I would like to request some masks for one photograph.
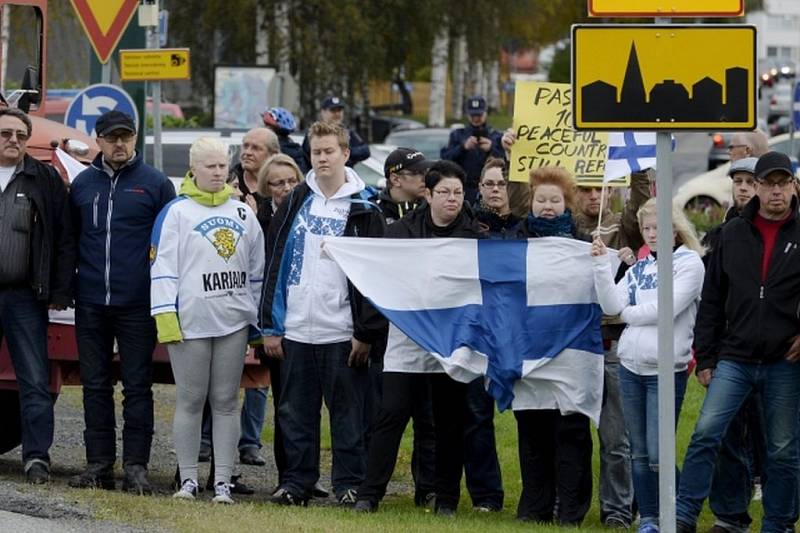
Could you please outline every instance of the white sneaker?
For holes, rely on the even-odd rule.
[[[218,482],[214,487],[215,496],[212,498],[212,502],[216,503],[229,504],[235,503],[231,496],[229,484],[222,482]]]
[[[177,498],[191,500],[195,500],[197,495],[198,488],[198,484],[195,480],[186,478],[182,484],[180,490],[173,494],[173,498]]]

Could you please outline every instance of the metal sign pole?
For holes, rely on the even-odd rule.
[[[676,487],[675,418],[675,388],[673,298],[673,273],[672,242],[673,238],[672,197],[673,180],[671,158],[671,133],[658,132],[656,143],[657,173],[657,265],[658,287],[658,390],[659,478],[660,531],[664,533],[674,533],[676,525],[675,504]]]

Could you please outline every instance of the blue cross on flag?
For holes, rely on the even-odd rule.
[[[624,132],[609,132],[608,148],[603,183],[649,168],[656,168],[656,132],[636,132],[626,131]],[[676,143],[673,136],[672,143],[672,150],[674,151]]]
[[[373,239],[325,237],[323,251],[337,263],[355,286],[401,331],[438,361],[443,369],[456,380],[466,383],[484,375],[488,390],[497,401],[499,409],[558,409],[564,414],[580,412],[598,422],[602,397],[603,349],[600,327],[601,311],[596,301],[589,243],[571,239],[548,238],[514,241],[459,239]]]

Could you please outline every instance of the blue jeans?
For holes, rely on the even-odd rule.
[[[244,400],[241,411],[240,425],[241,427],[241,434],[238,446],[240,452],[249,448],[259,449],[262,447],[261,440],[261,435],[265,420],[267,399],[269,388],[266,387],[262,388],[251,388],[245,389]]]
[[[682,478],[679,487],[676,513],[678,520],[687,524],[694,524],[709,493],[717,454],[721,441],[731,422],[751,392],[756,389],[761,395],[767,444],[763,498],[764,517],[761,531],[770,532],[791,531],[798,518],[797,496],[798,492],[798,410],[800,406],[800,364],[793,364],[783,360],[773,363],[760,365],[723,360],[717,366],[710,384],[684,461]]]
[[[485,389],[483,378],[477,378],[468,385],[466,400],[466,412],[464,432],[464,466],[467,488],[474,506],[485,506],[499,510],[503,508],[504,494],[500,467],[497,455],[495,433],[493,420],[495,408],[494,400]]]
[[[367,367],[351,368],[346,365],[352,346],[350,341],[320,345],[314,345],[283,339],[284,358],[281,369],[281,393],[279,410],[287,463],[281,486],[296,496],[307,498],[311,496],[312,489],[318,478],[319,458],[320,414],[323,398],[329,411],[333,460],[331,481],[335,495],[340,498],[348,489],[357,489],[364,479],[366,471],[365,422],[364,412],[368,387]]]
[[[106,306],[79,302],[75,309],[76,336],[80,367],[80,377],[82,385],[85,426],[84,436],[87,462],[112,467],[116,459],[116,427],[113,392],[114,377],[112,372],[113,346],[115,337],[118,343],[123,393],[123,465],[134,464],[146,466],[149,461],[154,424],[152,386],[153,363],[152,356],[156,343],[156,327],[148,306]]]
[[[709,505],[716,518],[715,524],[722,526],[729,531],[739,533],[746,533],[752,520],[748,512],[752,491],[752,479],[761,475],[754,467],[761,462],[755,460],[758,454],[762,454],[765,447],[762,423],[753,423],[761,418],[761,404],[757,394],[752,394],[733,419],[722,441],[709,495]]]
[[[600,462],[599,493],[601,520],[604,521],[609,518],[615,518],[628,524],[632,523],[632,513],[633,493],[631,467],[631,454],[628,433],[624,416],[619,380],[619,363],[606,359],[604,366],[604,390],[605,394],[601,412],[599,425],[597,430],[600,447]],[[613,352],[616,356],[616,347]]]
[[[47,355],[47,310],[45,304],[37,300],[32,290],[26,288],[0,290],[0,339],[5,335],[20,394],[23,463],[36,459],[49,463],[49,449],[53,442],[54,424],[53,399],[49,389],[50,367]]]
[[[641,517],[641,524],[658,523],[659,515],[659,443],[658,424],[659,420],[658,403],[658,375],[637,375],[620,364],[619,371],[619,380],[625,420],[628,427],[632,456],[632,476],[635,496]],[[676,426],[682,404],[687,383],[687,371],[675,372],[675,420]]]

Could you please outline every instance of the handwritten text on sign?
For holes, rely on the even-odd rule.
[[[570,84],[535,82],[517,82],[513,124],[518,138],[511,151],[510,181],[528,182],[530,170],[545,166],[561,166],[571,172],[579,182],[602,180],[605,165],[608,137],[606,133],[591,131],[576,131],[572,128],[571,89]]]

